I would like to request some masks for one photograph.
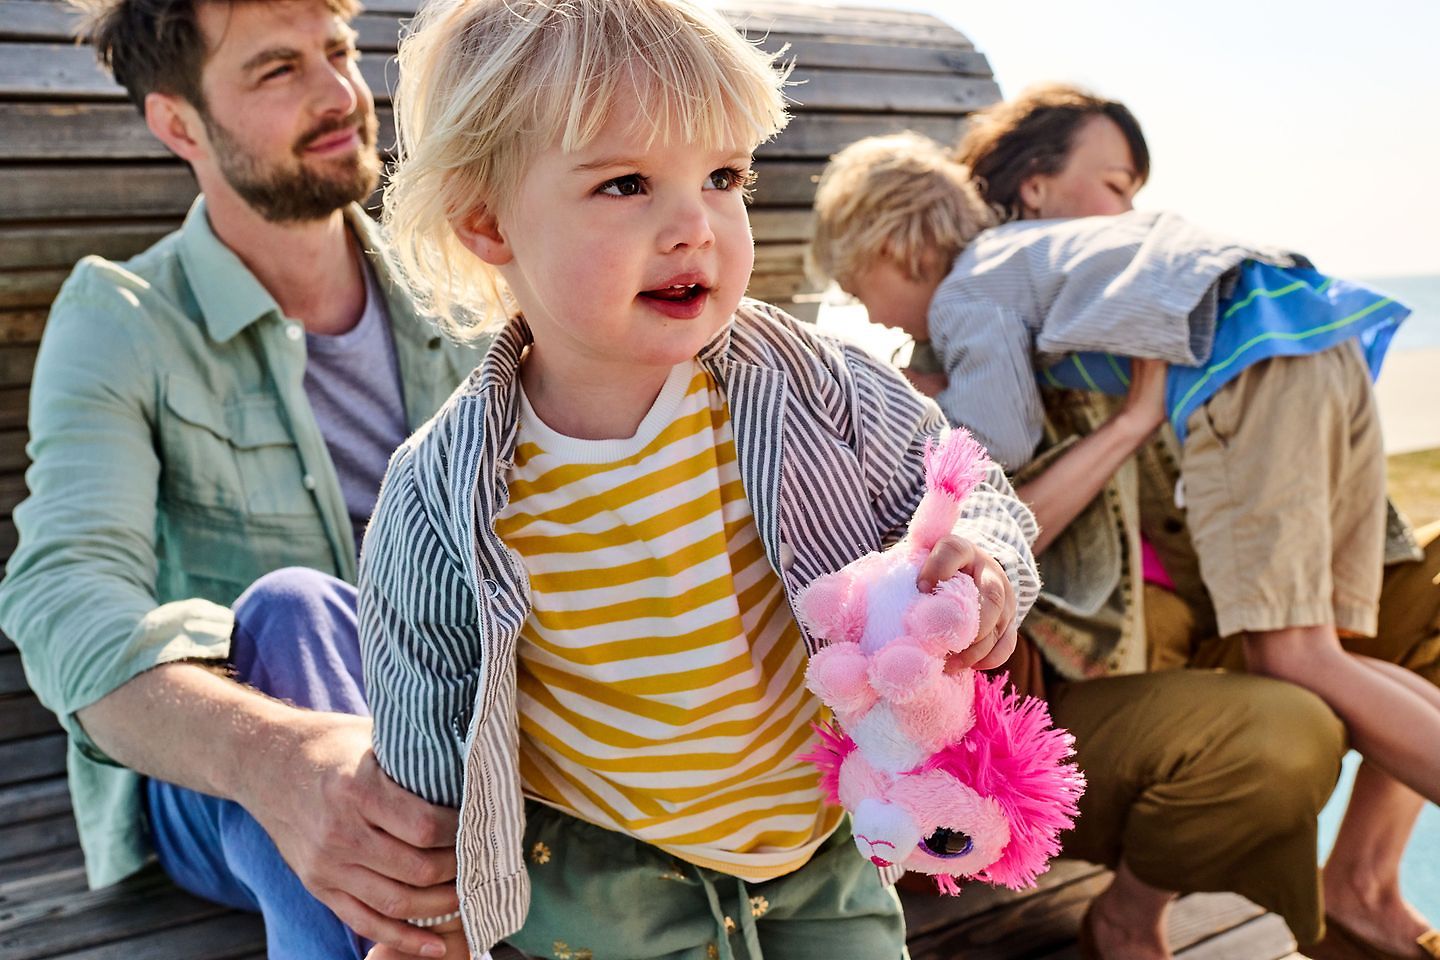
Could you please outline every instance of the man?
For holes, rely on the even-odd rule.
[[[353,0],[104,0],[88,27],[97,52],[141,110],[152,133],[192,168],[202,192],[181,229],[123,265],[89,257],[78,265],[53,306],[32,389],[30,497],[14,514],[21,538],[0,593],[0,625],[19,644],[32,685],[69,732],[71,787],[91,884],[105,886],[139,869],[154,853],[182,886],[216,900],[264,912],[272,957],[359,956],[364,937],[419,955],[441,956],[442,939],[404,919],[437,917],[455,910],[454,812],[424,803],[387,779],[374,762],[353,637],[317,635],[305,610],[265,594],[229,607],[251,582],[280,567],[306,567],[338,578],[328,596],[352,618],[356,548],[391,450],[429,415],[478,360],[478,352],[444,342],[419,316],[358,202],[372,193],[379,177],[373,99],[356,66]]]

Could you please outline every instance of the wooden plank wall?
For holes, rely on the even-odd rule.
[[[87,253],[123,260],[177,227],[197,190],[187,169],[154,140],[122,92],[96,64],[91,51],[72,42],[73,12],[58,0],[0,0],[0,564],[16,546],[11,512],[24,495],[25,426],[30,376],[49,305],[72,265]],[[794,59],[794,120],[782,136],[759,151],[759,183],[752,212],[758,255],[752,294],[784,303],[810,290],[801,270],[815,180],[828,156],[857,137],[909,128],[949,141],[960,134],[965,113],[999,98],[987,61],[962,35],[931,17],[892,11],[840,10],[784,4],[739,2],[727,11],[739,30]],[[85,894],[81,859],[64,781],[64,738],[56,721],[30,694],[15,647],[0,635],[0,954],[7,958],[108,955],[106,943],[121,940],[128,955],[211,957],[260,956],[258,925],[187,898],[152,875],[102,894]],[[376,93],[384,145],[394,144],[388,98],[397,36],[419,0],[374,0],[358,20],[363,72]]]

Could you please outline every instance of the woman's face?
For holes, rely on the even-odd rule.
[[[1120,214],[1133,208],[1133,198],[1142,183],[1135,169],[1128,143],[1119,126],[1107,116],[1097,115],[1085,120],[1076,131],[1071,149],[1062,168],[1056,174],[1036,174],[1022,183],[1020,189],[1023,218],[1028,219],[1047,219]]]

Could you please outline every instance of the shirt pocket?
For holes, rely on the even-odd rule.
[[[283,410],[277,398],[266,395],[217,396],[199,383],[171,374],[166,381],[165,401],[160,422],[163,452],[162,489],[177,502],[260,520],[269,517],[279,519],[315,516],[315,506],[304,482],[305,473],[298,449],[285,423]]]

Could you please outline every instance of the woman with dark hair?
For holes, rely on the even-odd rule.
[[[1176,666],[1245,668],[1244,635],[1218,636],[1214,606],[1200,570],[1178,484],[1181,446],[1160,411],[1166,367],[1155,361],[1133,361],[1131,392],[1122,400],[1087,391],[1043,389],[1044,437],[1033,459],[1014,472],[1018,494],[1031,505],[1044,532],[1036,548],[1049,589],[1021,630],[1045,655],[1057,721],[1076,730],[1082,760],[1102,742],[1090,729],[1112,719],[1093,705],[1067,710],[1070,693],[1093,685],[1076,681],[1108,672],[1121,648],[1138,646],[1149,669]],[[1149,174],[1149,152],[1139,125],[1125,106],[1061,84],[1032,89],[976,116],[957,153],[983,197],[1005,219],[1058,219],[1125,213]],[[1399,860],[1425,800],[1368,759],[1360,768],[1347,812],[1321,882],[1328,934],[1309,954],[1315,957],[1440,957],[1440,936],[1400,895]],[[1392,510],[1376,637],[1340,635],[1344,648],[1431,705],[1440,701],[1440,592],[1432,580],[1440,570],[1440,524],[1420,532],[1424,558],[1409,530]],[[1087,915],[1086,934],[1098,956],[1138,956],[1117,947],[1145,927],[1163,932],[1163,913],[1172,896],[1163,870],[1148,870],[1128,828],[1121,828],[1115,850],[1087,845],[1110,831],[1084,828],[1084,814],[1102,818],[1128,815],[1106,808],[1122,798],[1114,791],[1092,791],[1068,853],[1116,865],[1116,882]],[[1289,855],[1260,867],[1268,894],[1250,897],[1284,913],[1301,940],[1320,925],[1313,860],[1302,862],[1293,843]],[[1143,784],[1126,808],[1168,802]],[[1316,755],[1296,762],[1326,764],[1332,759]],[[1247,785],[1279,794],[1284,785]],[[1212,840],[1220,846],[1235,839],[1221,833]],[[1234,778],[1223,789],[1246,788]]]

